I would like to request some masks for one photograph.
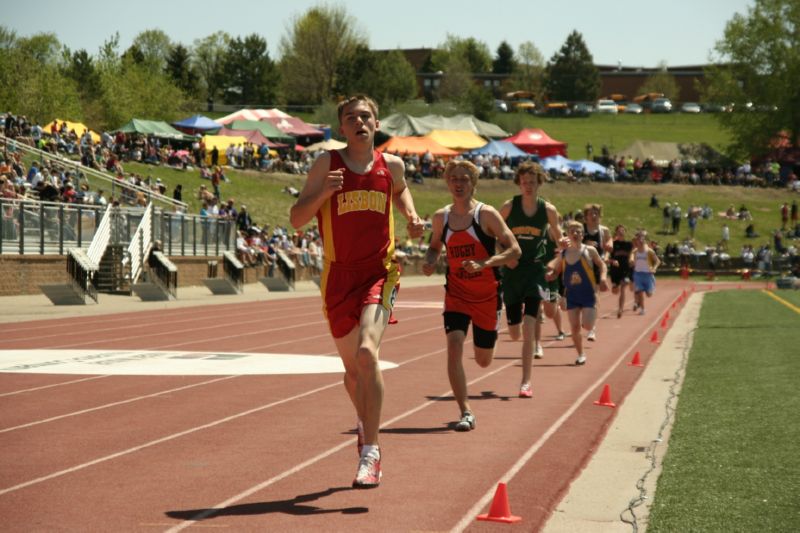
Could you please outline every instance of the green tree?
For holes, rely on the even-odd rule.
[[[98,127],[105,129],[117,128],[135,116],[155,120],[173,121],[181,115],[185,106],[184,96],[180,89],[172,83],[169,77],[162,72],[154,72],[147,65],[134,62],[128,57],[121,61],[119,70],[105,70],[101,75],[103,90],[102,102],[103,116],[98,118]]]
[[[356,47],[360,44],[367,45],[367,38],[356,28],[356,22],[343,7],[323,6],[312,7],[303,15],[294,19],[286,34],[280,41],[281,60],[280,65],[283,93],[290,102],[313,104],[318,104],[334,97],[337,84],[337,70],[341,67],[340,60],[353,54]]]
[[[227,53],[228,45],[231,40],[230,36],[224,32],[217,32],[202,39],[194,40],[193,66],[199,77],[201,91],[207,100],[212,101],[221,95],[222,89],[225,85],[224,60]]]
[[[534,43],[527,41],[520,44],[517,56],[518,57],[514,72],[508,87],[514,90],[525,91],[533,94],[536,101],[541,102],[545,100],[544,89],[545,64],[543,56]]]
[[[549,98],[553,100],[566,101],[592,101],[598,98],[600,87],[599,73],[594,63],[593,58],[586,45],[581,34],[574,30],[567,38],[565,43],[557,53],[549,61],[546,68],[547,79],[546,88]]]
[[[165,71],[172,81],[177,86],[190,96],[197,96],[199,93],[199,78],[193,67],[190,52],[186,47],[179,43],[173,46],[167,58]]]
[[[230,42],[224,62],[225,77],[227,81],[226,102],[242,104],[270,104],[276,101],[278,81],[278,74],[275,64],[269,55],[266,40],[256,34],[251,34],[243,40],[237,37]]]
[[[99,75],[93,59],[84,48],[73,53],[66,51],[67,61],[62,73],[74,81],[81,97],[81,100],[86,103],[93,101],[99,97],[102,89]]]
[[[431,67],[434,72],[440,70],[445,72],[450,65],[453,58],[459,59],[455,64],[465,65],[466,71],[472,74],[492,72],[492,58],[487,45],[473,38],[462,38],[448,34],[445,43],[439,46],[433,53],[431,57]]]
[[[383,106],[412,98],[417,94],[416,75],[412,66],[400,50],[378,51],[373,51],[364,45],[358,45],[352,54],[341,59],[337,74],[337,81],[336,92],[340,94],[350,94],[361,93],[370,95],[379,105]]]
[[[707,82],[703,90],[703,101],[726,104],[733,103],[735,109],[743,112],[717,114],[720,124],[733,136],[732,154],[739,156],[758,156],[767,152],[772,139],[782,131],[786,132],[792,147],[797,148],[800,135],[800,4],[795,0],[756,0],[755,5],[749,8],[746,14],[736,14],[726,25],[723,38],[716,43],[712,57],[715,64],[706,71]],[[755,112],[744,112],[750,103]]]
[[[506,41],[502,41],[498,47],[496,53],[496,55],[492,63],[492,72],[495,74],[511,74],[514,70],[515,64],[516,62],[513,49]]]
[[[41,123],[51,120],[58,115],[76,119],[82,119],[81,107],[75,84],[72,80],[63,75],[58,64],[60,56],[61,45],[53,34],[38,34],[28,38],[17,39],[14,33],[4,31],[0,51],[0,108],[19,114],[23,114]]]
[[[134,39],[131,48],[136,50],[141,55],[140,62],[152,70],[160,72],[164,71],[167,66],[167,60],[172,49],[172,44],[168,35],[160,29],[151,29],[139,33]]]
[[[641,94],[652,93],[659,93],[663,94],[668,98],[674,101],[679,100],[680,96],[680,89],[674,76],[668,72],[666,63],[662,61],[657,72],[647,78],[639,90]]]

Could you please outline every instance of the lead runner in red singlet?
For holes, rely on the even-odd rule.
[[[408,220],[407,230],[411,238],[421,237],[425,226],[417,214],[404,175],[405,169],[401,158],[374,150],[374,136],[379,127],[377,104],[368,96],[356,95],[343,101],[338,106],[339,130],[348,143],[344,149],[323,153],[312,165],[304,187],[290,213],[290,222],[297,230],[316,217],[322,238],[325,263],[320,284],[323,301],[323,310],[345,369],[344,383],[358,416],[359,463],[353,488],[371,488],[379,486],[381,474],[381,458],[378,440],[383,394],[383,382],[378,359],[380,342],[389,318],[399,284],[398,264],[394,259],[394,223],[392,205]]]
[[[434,272],[442,249],[446,248],[447,264],[445,304],[443,313],[448,355],[448,377],[462,417],[455,425],[456,431],[468,431],[475,428],[475,417],[469,405],[466,380],[463,364],[463,348],[470,322],[472,322],[475,359],[480,367],[488,367],[493,358],[502,304],[499,267],[516,260],[521,256],[520,246],[498,211],[494,208],[478,201],[473,197],[479,174],[477,167],[469,161],[450,161],[445,168],[444,177],[452,197],[453,203],[437,211],[432,217],[432,236],[423,267],[423,274],[430,275]],[[501,245],[502,253],[496,253],[496,242]]]

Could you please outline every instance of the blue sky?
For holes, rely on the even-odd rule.
[[[581,33],[597,64],[622,64],[626,66],[654,67],[665,61],[670,66],[705,64],[715,43],[722,38],[725,25],[736,13],[745,14],[755,0],[674,0],[670,2],[643,0],[613,0],[604,4],[595,0],[567,0],[558,2],[535,0],[504,0],[499,2],[467,0],[402,0],[398,2],[350,0],[326,4],[344,6],[375,49],[434,47],[444,42],[448,34],[475,38],[485,43],[493,54],[504,39],[516,50],[521,42],[532,41],[547,60],[561,48],[571,30]],[[310,7],[324,3],[317,0],[238,0],[234,2],[169,0],[138,0],[130,2],[87,0],[68,2],[61,0],[11,1],[4,6],[1,24],[23,37],[42,32],[54,32],[61,42],[74,50],[83,48],[95,56],[101,44],[118,31],[122,50],[128,47],[137,34],[148,29],[162,29],[174,41],[189,46],[196,40],[221,30],[242,37],[256,32],[266,39],[272,58],[277,59],[279,42],[294,18],[301,15]]]

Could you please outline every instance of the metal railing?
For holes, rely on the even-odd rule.
[[[178,272],[177,267],[161,252],[155,251],[150,254],[148,261],[150,275],[149,280],[158,285],[174,298],[177,298],[177,278]]]
[[[65,255],[70,248],[79,248],[87,251],[97,232],[106,230],[99,227],[103,222],[105,212],[111,213],[109,238],[105,243],[124,244],[130,243],[144,213],[143,208],[117,207],[110,211],[104,206],[0,198],[0,254],[39,255]],[[153,206],[152,242],[160,241],[162,251],[169,256],[220,256],[224,251],[235,250],[235,221],[166,211]],[[92,250],[90,256],[99,263],[105,246],[101,248],[98,243],[97,250]]]
[[[156,192],[145,186],[139,186],[119,179],[114,175],[104,171],[81,165],[80,162],[61,155],[38,149],[23,142],[0,135],[0,146],[5,145],[9,151],[20,151],[31,157],[35,158],[41,161],[47,160],[58,164],[64,167],[75,171],[77,175],[83,174],[85,181],[89,184],[89,177],[95,178],[105,183],[110,190],[113,197],[117,188],[135,198],[137,193],[141,193],[150,201],[158,202],[167,206],[171,209],[187,209],[187,204]]]
[[[133,284],[137,282],[143,270],[145,260],[148,258],[153,245],[152,235],[153,231],[152,222],[154,211],[152,203],[149,203],[141,217],[136,230],[130,240],[127,250],[127,254],[123,262],[130,261],[130,283]]]
[[[234,252],[227,251],[223,253],[223,269],[225,277],[235,286],[238,292],[243,291],[244,279],[244,265],[239,261]]]
[[[67,274],[70,283],[84,301],[87,296],[91,298],[96,302],[98,298],[97,290],[94,284],[94,277],[97,271],[97,264],[93,264],[86,255],[84,251],[79,249],[71,249],[67,256]]]

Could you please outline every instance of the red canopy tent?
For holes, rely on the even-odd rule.
[[[550,138],[543,130],[534,128],[527,128],[521,130],[514,135],[503,140],[511,143],[528,153],[537,155],[541,158],[549,157],[555,155],[567,156],[567,144]]]

